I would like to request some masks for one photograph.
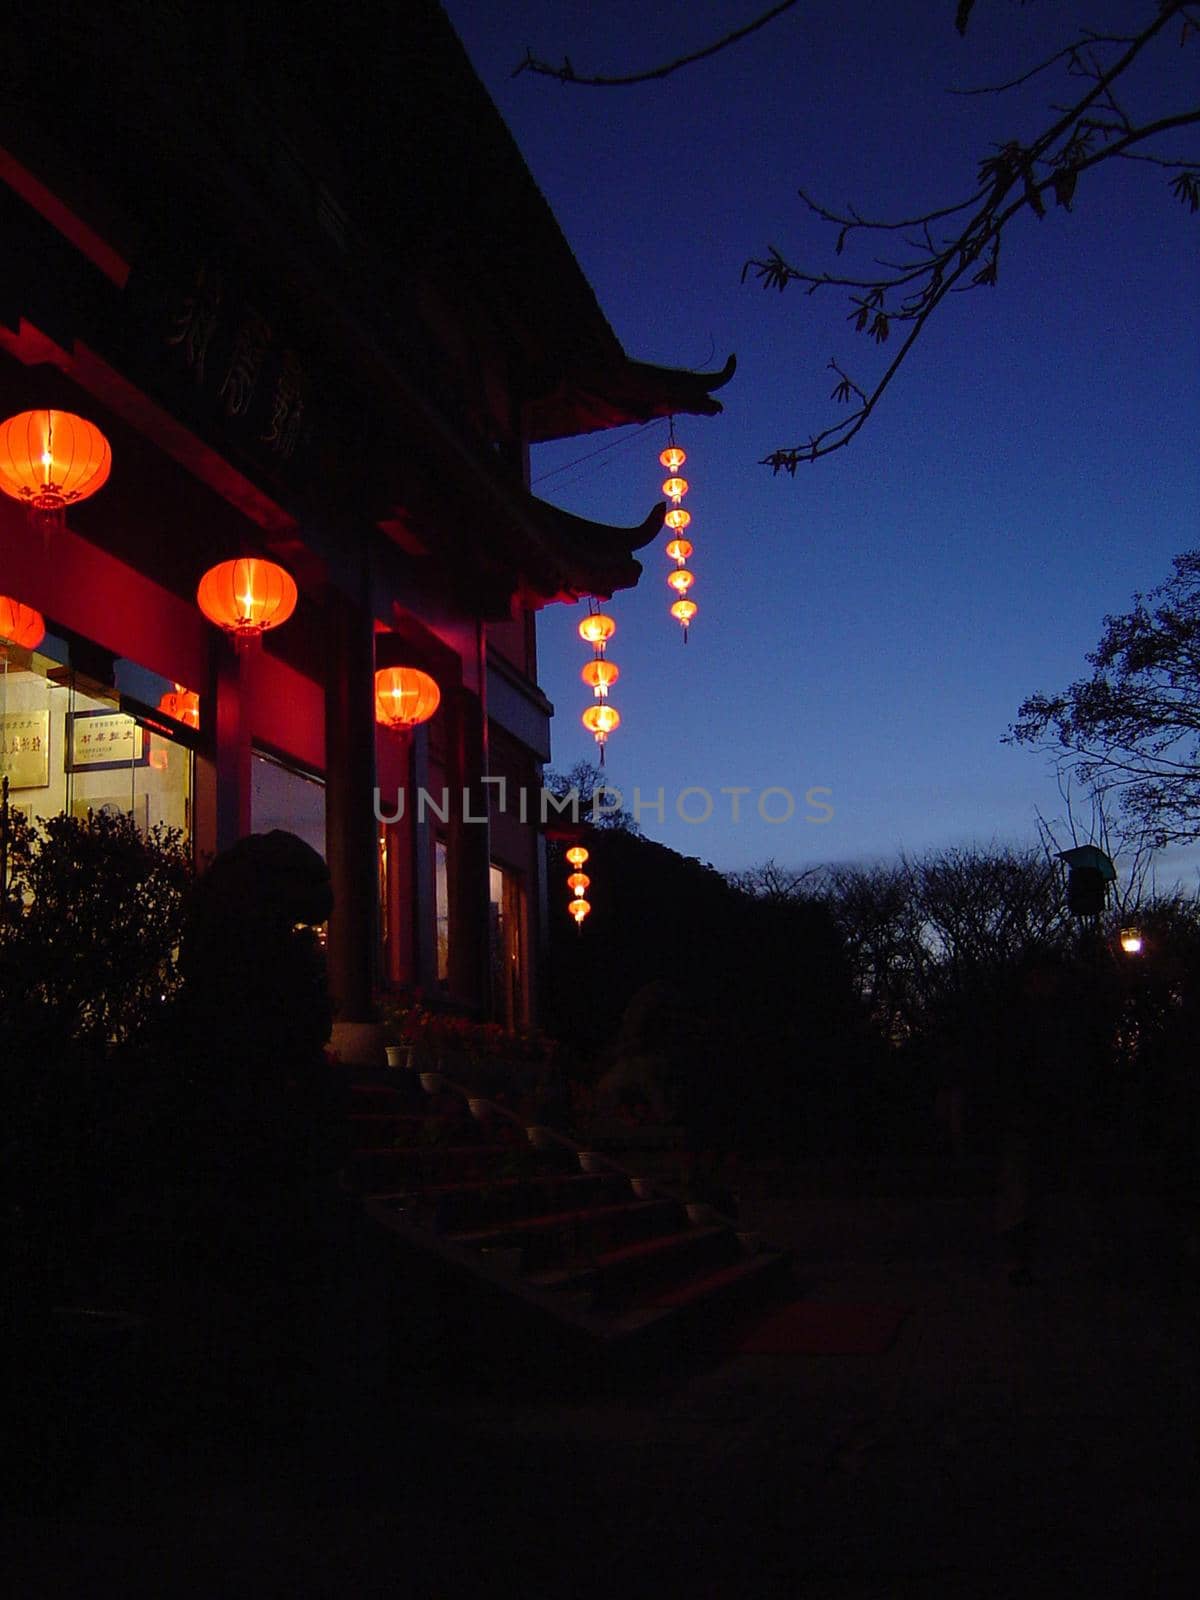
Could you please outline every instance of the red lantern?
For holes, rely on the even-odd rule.
[[[567,880],[567,887],[579,895],[582,895],[590,885],[591,880],[586,873],[576,872],[570,875]]]
[[[587,708],[581,717],[584,727],[595,736],[596,742],[602,746],[611,732],[616,730],[620,723],[620,716],[615,708],[607,704]]]
[[[266,631],[282,624],[293,614],[298,598],[297,586],[289,573],[273,562],[256,558],[242,558],[217,564],[203,575],[197,590],[197,605],[208,619],[231,635],[239,647],[256,641]]]
[[[674,507],[666,512],[664,520],[666,526],[675,532],[681,532],[688,527],[692,519],[690,513],[679,507]]]
[[[686,452],[680,447],[672,443],[661,452],[659,457],[660,463],[669,473],[677,473],[687,460]]]
[[[69,504],[87,498],[101,488],[110,474],[112,457],[108,441],[96,426],[72,413],[50,409],[40,409],[13,416],[0,425],[0,490],[27,505],[35,513],[58,514]]]
[[[609,734],[619,726],[621,719],[617,710],[606,701],[602,702],[585,710],[581,718],[583,725],[593,736],[600,749],[600,764],[604,766],[605,756],[605,747]]]
[[[40,612],[6,596],[0,596],[0,654],[3,654],[3,645],[7,643],[24,650],[34,650],[42,641],[46,632],[44,619]]]
[[[158,709],[174,720],[197,730],[200,725],[200,697],[198,693],[188,690],[182,685],[176,683],[174,690],[163,695],[158,704]]]
[[[603,699],[607,697],[608,689],[619,677],[619,669],[614,662],[602,658],[598,658],[585,664],[581,670],[581,678],[588,686],[592,687],[596,698]]]
[[[688,627],[699,609],[693,600],[681,599],[673,604],[670,609],[671,615],[677,619],[682,625],[685,644],[688,637]]]
[[[666,581],[671,588],[681,595],[686,594],[694,582],[694,575],[686,569],[681,567],[669,573]]]
[[[578,924],[582,924],[585,917],[590,913],[591,907],[587,900],[580,898],[576,898],[569,903],[568,910]]]
[[[683,565],[693,552],[693,545],[689,540],[680,538],[669,541],[665,548],[665,553],[679,565]]]
[[[671,499],[677,508],[682,498],[689,491],[689,482],[681,477],[669,477],[662,485],[662,492]]]
[[[607,642],[616,631],[615,621],[604,613],[594,613],[583,619],[578,626],[579,636],[586,642],[592,645],[598,654],[603,654]]]
[[[376,671],[376,721],[395,731],[407,730],[428,721],[436,712],[440,703],[440,690],[435,680],[425,672],[412,667],[390,667]]]
[[[566,859],[572,866],[581,867],[589,858],[589,853],[586,848],[579,846],[574,846],[566,851]]]

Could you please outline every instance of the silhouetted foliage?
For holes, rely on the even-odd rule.
[[[670,1014],[687,1016],[688,1026],[676,1026],[669,1056],[670,1089],[685,1123],[699,1136],[733,1146],[778,1140],[796,1147],[809,1124],[819,1122],[817,1098],[836,1098],[854,1077],[866,1043],[860,1024],[862,1014],[837,928],[825,907],[814,901],[762,900],[731,884],[712,868],[620,828],[588,833],[591,915],[579,931],[565,914],[550,919],[550,1030],[604,1064],[613,1060],[615,1047],[641,1050],[646,1045],[617,1037],[633,998],[653,984],[677,997]],[[556,844],[550,882],[567,869]]]
[[[1173,576],[1146,596],[1137,595],[1131,612],[1104,618],[1105,631],[1097,648],[1087,658],[1094,672],[1058,694],[1034,693],[1022,705],[1007,740],[1049,751],[1090,789],[1116,798],[1129,825],[1155,846],[1194,839],[1200,831],[1200,550],[1175,557]]]
[[[566,823],[577,822],[604,829],[618,829],[637,834],[642,832],[632,814],[621,803],[620,790],[609,785],[605,772],[595,764],[587,761],[578,761],[565,775],[547,769],[543,778],[544,787],[561,802],[570,801],[570,807],[557,815]]]
[[[128,1041],[177,990],[180,980],[176,963],[185,899],[192,875],[190,854],[179,831],[157,828],[143,836],[129,816],[104,812],[81,818],[59,815],[32,828],[13,812],[9,814],[8,882],[0,918],[0,1014],[10,1050],[26,1035],[37,1035],[51,1048],[53,1039],[72,1040],[98,1051]]]

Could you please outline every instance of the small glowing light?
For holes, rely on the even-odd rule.
[[[666,581],[671,588],[681,595],[687,593],[694,581],[694,575],[682,566],[669,574]]]
[[[566,859],[572,866],[581,867],[589,858],[589,853],[587,849],[581,846],[572,846],[566,853]]]
[[[687,599],[681,599],[673,604],[670,609],[671,615],[675,617],[686,630],[698,610],[696,603]]]
[[[670,445],[661,452],[659,457],[660,463],[669,473],[676,473],[683,466],[687,459],[685,451],[677,445]]]
[[[591,879],[584,872],[577,872],[570,875],[567,880],[568,888],[581,896],[590,885]]]
[[[665,548],[665,553],[672,559],[682,566],[692,554],[694,548],[691,542],[686,539],[676,539],[668,542]]]
[[[686,479],[672,476],[662,483],[662,492],[678,506],[681,499],[689,491],[689,485]]]
[[[1123,929],[1120,936],[1120,944],[1124,953],[1131,955],[1141,954],[1143,947],[1143,940],[1140,931],[1134,928]]]
[[[676,532],[680,532],[689,526],[691,520],[691,514],[682,508],[674,507],[667,512],[664,519],[666,526]]]
[[[578,924],[582,924],[585,917],[590,913],[591,907],[588,901],[580,897],[570,902],[568,910]]]

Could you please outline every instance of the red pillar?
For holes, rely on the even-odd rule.
[[[378,869],[376,820],[374,813],[375,751],[373,630],[368,612],[337,591],[327,604],[326,761],[326,856],[332,882],[334,906],[328,929],[327,962],[336,1018],[340,1022],[362,1023],[372,1020],[372,993],[376,958]]]
[[[473,1006],[484,1018],[491,1015],[491,982],[488,791],[482,780],[487,770],[485,719],[479,699],[466,689],[459,689],[454,698],[451,738],[453,781],[449,843],[450,955],[450,988],[453,996]]]
[[[251,832],[251,734],[245,686],[246,673],[253,670],[253,663],[226,638],[213,642],[216,653],[215,690],[216,735],[216,847],[219,852]]]

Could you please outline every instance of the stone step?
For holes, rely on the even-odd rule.
[[[395,1082],[380,1083],[370,1082],[355,1082],[348,1087],[353,1113],[399,1113],[429,1109],[427,1097],[421,1087],[418,1074],[395,1074]]]
[[[443,1234],[521,1222],[525,1218],[557,1212],[583,1210],[591,1206],[624,1203],[633,1196],[629,1181],[623,1174],[586,1175],[576,1171],[523,1178],[513,1177],[490,1181],[444,1184],[404,1190],[386,1197]]]
[[[692,1228],[625,1245],[600,1253],[589,1263],[528,1275],[537,1287],[572,1292],[586,1290],[595,1306],[627,1305],[652,1290],[664,1289],[740,1260],[742,1249],[732,1228],[717,1226]]]
[[[380,1149],[392,1145],[416,1146],[429,1142],[468,1144],[485,1142],[484,1130],[468,1115],[440,1112],[433,1112],[423,1115],[417,1112],[353,1113],[348,1119],[353,1150]],[[495,1136],[500,1130],[493,1130],[491,1143],[507,1142]]]
[[[572,1212],[559,1212],[448,1235],[459,1243],[474,1248],[520,1249],[524,1271],[534,1272],[575,1265],[590,1267],[596,1259],[622,1246],[679,1231],[682,1221],[681,1207],[670,1201],[629,1201],[613,1205],[592,1207]]]
[[[633,1299],[632,1306],[668,1310],[683,1310],[704,1302],[713,1302],[731,1295],[764,1278],[780,1275],[788,1266],[788,1258],[782,1251],[768,1251],[742,1257],[736,1261],[669,1287],[657,1287]]]
[[[478,1183],[497,1170],[509,1151],[505,1145],[468,1144],[385,1147],[360,1149],[352,1152],[344,1171],[345,1186],[359,1194],[393,1193],[399,1189],[454,1181]]]

